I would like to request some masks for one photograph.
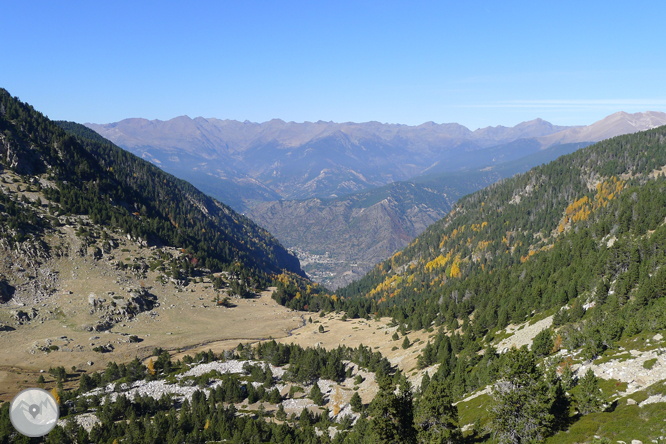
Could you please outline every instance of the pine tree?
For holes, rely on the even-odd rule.
[[[425,372],[422,378],[421,383],[421,393],[425,393],[431,381],[430,377],[428,373],[429,372]]]
[[[279,403],[277,411],[275,415],[276,419],[280,420],[281,421],[285,421],[287,416],[284,408],[283,404]]]
[[[370,428],[372,432],[372,442],[391,444],[405,443],[410,444],[415,442],[415,431],[413,421],[413,409],[411,391],[408,382],[405,378],[396,394],[395,386],[391,377],[383,376],[378,379],[379,391],[370,405],[369,413],[372,417]]]
[[[320,406],[324,404],[324,398],[317,382],[316,381],[313,385],[309,395],[310,399],[316,404]]]
[[[355,391],[350,401],[350,404],[353,412],[358,413],[363,409],[363,404],[359,394]]]
[[[550,412],[551,402],[547,383],[544,379],[542,370],[537,366],[534,354],[524,347],[518,350],[512,349],[505,356],[505,365],[500,374],[500,380],[493,386],[493,402],[491,406],[491,415],[490,426],[495,439],[501,444],[519,444],[527,442],[542,441],[552,428],[553,416]]]
[[[462,434],[458,426],[458,410],[456,406],[452,405],[452,400],[449,383],[447,382],[441,383],[436,379],[428,384],[418,404],[415,415],[415,421],[418,438],[418,443],[445,443],[449,444],[460,442],[462,438]]]
[[[552,332],[548,329],[544,329],[536,335],[533,341],[532,346],[532,350],[537,357],[542,357],[546,356],[550,354],[552,350],[554,345],[552,337]]]
[[[590,370],[589,368],[584,377],[579,380],[578,389],[574,397],[576,402],[577,409],[582,415],[586,415],[590,413],[599,412],[603,410],[603,399],[600,394],[598,380],[591,368]]]
[[[405,349],[409,348],[411,344],[407,336],[405,336],[402,344],[402,348]]]

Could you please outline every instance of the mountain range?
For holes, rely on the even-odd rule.
[[[330,198],[429,173],[460,170],[497,162],[493,153],[483,149],[502,146],[515,159],[555,144],[599,141],[616,135],[648,129],[666,123],[666,114],[655,112],[633,114],[617,113],[591,125],[582,127],[557,126],[538,118],[512,127],[495,126],[472,131],[456,123],[437,124],[429,122],[416,126],[378,123],[287,122],[277,119],[262,123],[198,117],[193,119],[183,116],[166,121],[133,118],[107,124],[85,124],[105,138],[172,173],[191,181],[194,185],[242,212],[260,201],[316,197]],[[512,160],[499,157],[499,161]]]
[[[46,442],[109,442],[136,439],[170,442],[256,441],[333,442],[434,442],[453,437],[481,443],[513,432],[518,414],[538,435],[533,442],[658,442],[665,432],[666,249],[666,126],[613,138],[582,148],[587,142],[554,145],[514,160],[511,146],[532,150],[535,142],[521,139],[478,150],[496,155],[495,164],[459,171],[434,173],[339,197],[277,202],[264,211],[276,211],[271,219],[288,218],[319,226],[341,214],[350,216],[341,227],[371,226],[374,235],[395,220],[425,231],[358,280],[330,293],[305,278],[297,261],[265,230],[227,206],[74,122],[54,122],[0,89],[0,348],[3,352],[1,398],[9,399],[32,383],[48,388],[61,405],[61,421]],[[364,242],[324,226],[303,236],[323,244]],[[0,442],[20,442],[10,422],[9,403],[1,405]],[[378,237],[361,247],[391,250],[399,247]],[[432,208],[452,207],[441,219]],[[260,296],[249,293],[270,285],[276,286]],[[427,219],[412,211],[425,204]]]
[[[280,120],[258,123],[181,116],[168,121],[131,119],[104,125],[86,125],[121,146],[185,180],[247,215],[270,231],[286,246],[296,252],[311,278],[334,289],[359,278],[379,261],[388,257],[448,212],[457,199],[501,179],[548,161],[593,142],[666,124],[666,113],[652,112],[631,114],[618,112],[588,126],[564,127],[537,119],[511,127],[495,126],[472,131],[460,124],[437,124],[429,122],[416,126],[377,123],[287,122]]]

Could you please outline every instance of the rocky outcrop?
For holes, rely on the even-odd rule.
[[[20,174],[27,174],[32,175],[43,170],[43,161],[41,163],[39,154],[31,147],[27,147],[15,140],[10,136],[0,133],[0,160],[11,169]]]

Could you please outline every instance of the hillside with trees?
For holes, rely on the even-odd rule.
[[[477,352],[493,343],[494,336],[511,324],[518,324],[553,313],[553,325],[559,328],[560,346],[592,359],[616,348],[619,341],[641,334],[654,334],[666,327],[666,253],[662,247],[666,242],[666,184],[663,167],[666,163],[666,128],[661,128],[604,141],[460,199],[446,218],[432,225],[404,249],[376,267],[361,280],[337,291],[334,295],[303,295],[296,305],[327,310],[344,309],[350,318],[389,316],[406,331],[434,328],[440,331],[419,357],[422,368],[438,364],[439,371],[451,379],[459,396],[484,386],[493,379]],[[295,301],[283,295],[286,305]]]
[[[498,183],[461,199],[446,218],[434,224],[407,247],[376,267],[362,279],[336,292],[339,299],[356,300],[362,305],[393,316],[396,320],[418,329],[428,326],[435,320],[445,325],[474,313],[474,323],[477,335],[512,322],[523,322],[534,309],[538,312],[595,297],[607,302],[609,290],[621,306],[634,301],[646,286],[658,285],[663,254],[659,245],[663,243],[665,207],[663,166],[666,162],[664,139],[666,129],[662,127],[651,131],[610,139]],[[651,300],[653,296],[640,296],[640,301]]]
[[[567,442],[651,440],[664,436],[666,303],[666,127],[604,141],[461,198],[447,215],[359,281],[332,293],[305,278],[294,259],[266,232],[218,202],[110,144],[79,125],[63,122],[57,125],[5,93],[0,104],[0,143],[3,169],[0,206],[2,248],[31,262],[27,272],[2,264],[8,274],[0,277],[3,301],[11,301],[13,290],[43,292],[46,296],[12,315],[11,325],[3,326],[3,342],[51,324],[69,335],[31,341],[34,359],[70,359],[76,337],[79,351],[96,354],[106,367],[55,366],[34,381],[56,394],[64,420],[45,440],[67,443],[109,442],[287,442],[298,443]],[[294,336],[310,340],[313,348],[288,343],[292,331],[277,341],[270,337],[218,351],[188,355],[156,348],[152,355],[117,363],[108,357],[128,356],[116,353],[163,334],[168,345],[196,332],[197,325],[179,337],[163,330],[170,308],[174,319],[190,318],[217,334],[227,319],[231,329],[266,322],[279,306],[218,296],[228,280],[228,294],[247,296],[248,287],[264,287],[270,280],[276,286],[272,299],[293,310],[316,312],[327,324],[284,309],[293,324],[303,320]],[[84,267],[106,276],[114,286],[106,298],[57,290],[57,279],[47,282],[37,269],[61,259],[69,266],[54,274],[71,275],[67,282],[90,282],[77,277]],[[341,345],[346,338],[332,335],[336,322],[354,330],[373,317],[374,347]],[[95,249],[78,252],[58,251],[49,237],[105,246],[114,237],[107,262],[98,259]],[[9,422],[8,403],[0,406],[0,442],[22,442]],[[415,363],[405,368],[378,352],[377,338]],[[101,320],[91,327],[70,321],[77,311]],[[151,334],[136,335],[122,331],[140,318]],[[113,342],[85,342],[92,331],[106,331]],[[120,236],[140,246],[122,250]],[[322,347],[324,335],[334,338],[335,347]],[[516,347],[504,345],[519,337],[525,340]]]
[[[5,90],[0,90],[0,158],[4,167],[29,178],[38,178],[41,184],[37,186],[49,200],[51,214],[88,216],[93,224],[122,229],[128,236],[148,245],[166,245],[180,248],[191,256],[187,269],[199,267],[212,271],[233,270],[266,282],[270,273],[278,273],[285,270],[302,275],[298,260],[290,254],[266,231],[225,205],[205,195],[189,184],[166,173],[149,163],[119,148],[83,126],[68,122],[54,123],[30,106],[13,97]],[[15,211],[16,202],[10,202],[3,196],[7,202],[2,213],[9,223],[3,228],[5,238],[18,243],[27,238],[38,240],[43,229],[53,222],[46,218],[33,218],[28,206],[24,211]]]
[[[373,269],[367,276],[332,294],[307,288],[294,277],[279,285],[276,297],[287,306],[315,311],[344,310],[347,318],[390,317],[409,348],[406,335],[413,330],[428,330],[431,339],[419,352],[418,367],[435,375],[423,378],[422,387],[433,378],[447,385],[453,399],[460,400],[485,387],[491,387],[490,396],[481,391],[478,400],[460,402],[465,418],[475,420],[475,436],[507,442],[580,439],[591,440],[595,434],[606,437],[621,436],[612,419],[622,417],[627,431],[653,437],[664,431],[651,418],[643,424],[630,406],[637,403],[628,396],[655,400],[640,404],[641,415],[655,414],[664,399],[661,346],[666,326],[666,142],[666,126],[645,132],[612,138],[461,198],[446,218],[432,225],[407,247]],[[590,367],[623,368],[636,357],[651,382],[628,388],[637,377],[600,379]],[[529,343],[531,350],[496,349],[504,339],[541,320],[549,322]],[[467,405],[487,406],[488,414],[469,413]]]
[[[246,214],[277,237],[284,245],[297,253],[304,269],[312,280],[334,290],[361,278],[378,263],[390,257],[397,251],[405,247],[431,224],[446,216],[458,199],[502,179],[527,171],[533,167],[550,161],[588,145],[588,142],[553,146],[517,159],[460,172],[433,173],[406,181],[391,183],[387,185],[331,199],[284,200],[259,204],[251,209]],[[483,150],[479,157],[496,160],[519,155],[513,146]]]

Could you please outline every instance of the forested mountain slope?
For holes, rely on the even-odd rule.
[[[438,381],[446,381],[455,400],[495,382],[492,400],[485,396],[471,405],[490,403],[491,414],[471,412],[467,418],[486,423],[485,430],[493,433],[521,426],[539,430],[539,441],[551,434],[570,441],[557,430],[575,430],[587,439],[598,430],[604,436],[619,436],[609,428],[619,398],[644,389],[641,398],[663,403],[663,367],[653,368],[666,325],[666,126],[648,131],[607,140],[460,199],[447,218],[435,223],[405,248],[361,279],[330,296],[290,299],[288,286],[280,294],[283,304],[346,310],[348,317],[392,316],[399,332],[392,339],[404,338],[403,347],[409,347],[409,330],[429,329],[431,340],[421,349],[417,367],[430,370]],[[520,380],[529,360],[545,358],[533,377],[535,384],[545,384],[532,394],[542,413],[522,411],[525,416],[514,427],[500,421],[515,414],[501,409],[509,402],[532,402],[511,400],[512,393],[503,392],[507,380]],[[505,338],[542,319],[545,330],[526,342],[533,349],[526,363],[514,362],[521,371],[510,376],[501,360],[517,354],[495,349]],[[633,400],[621,400],[623,420],[637,430],[643,426],[638,412],[623,408]],[[599,392],[594,373],[607,380],[606,401],[599,399],[588,405],[585,397]],[[568,402],[557,404],[569,396],[577,403],[575,415]],[[589,421],[585,415],[594,412],[607,412],[599,416]],[[613,374],[629,365],[636,371]],[[660,427],[644,434],[663,433]],[[610,389],[630,382],[626,389]],[[579,377],[581,388],[574,388]]]
[[[445,216],[460,197],[490,185],[500,179],[524,172],[537,165],[550,161],[588,145],[588,143],[576,143],[551,147],[511,161],[495,164],[495,160],[503,160],[516,155],[516,151],[488,149],[486,155],[481,155],[478,162],[485,167],[461,172],[447,172],[418,177],[409,181],[393,183],[380,187],[332,199],[291,200],[261,203],[247,212],[248,216],[275,235],[285,246],[298,252],[305,270],[313,280],[334,290],[360,278],[376,264],[407,245],[430,225]]]
[[[438,316],[458,316],[476,311],[475,322],[489,327],[511,321],[522,321],[528,312],[565,304],[580,294],[591,295],[601,282],[613,283],[625,298],[641,275],[645,280],[657,267],[651,251],[660,252],[658,233],[645,238],[646,233],[660,229],[666,215],[663,175],[655,173],[666,164],[665,127],[646,132],[618,137],[599,143],[513,178],[505,180],[461,199],[454,207],[448,217],[432,225],[406,248],[378,266],[364,278],[337,292],[339,296],[374,300],[381,306],[394,307],[398,318],[408,318],[418,327],[428,324]],[[637,253],[642,258],[639,275],[624,276]]]
[[[448,363],[440,368],[447,376],[456,379],[456,387],[463,393],[489,383],[489,374],[478,366],[476,351],[492,343],[495,333],[512,323],[523,323],[536,313],[552,310],[555,326],[566,326],[561,335],[568,350],[584,349],[585,356],[592,358],[615,346],[617,341],[644,332],[657,332],[666,327],[666,250],[666,183],[664,176],[666,161],[666,127],[604,141],[462,198],[447,217],[431,226],[407,247],[376,267],[361,280],[337,291],[334,296],[291,297],[288,286],[278,295],[289,306],[346,310],[349,317],[390,316],[406,330],[445,326],[421,356],[421,366]]]
[[[291,255],[266,231],[225,205],[205,195],[186,182],[165,173],[149,163],[119,148],[83,126],[67,122],[56,124],[28,105],[11,96],[6,90],[0,90],[0,158],[4,166],[22,175],[40,179],[45,195],[54,206],[52,211],[62,214],[88,215],[93,223],[122,229],[131,237],[149,244],[162,244],[180,248],[192,255],[190,265],[207,268],[214,271],[240,269],[257,278],[266,278],[267,274],[287,270],[298,274],[302,273],[297,259]],[[28,238],[39,239],[41,227],[53,223],[42,218],[33,223],[20,222],[3,226],[4,236],[18,242]],[[20,217],[26,218],[30,212],[27,207]],[[4,207],[5,217],[13,218]]]

